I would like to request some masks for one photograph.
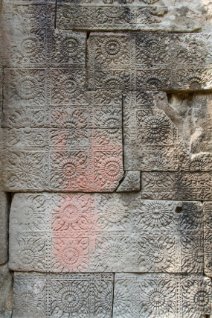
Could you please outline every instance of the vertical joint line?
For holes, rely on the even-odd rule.
[[[55,12],[54,23],[54,27],[56,30],[57,26],[57,10],[58,2],[59,1],[55,0]]]

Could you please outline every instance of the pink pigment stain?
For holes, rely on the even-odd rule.
[[[90,194],[74,194],[70,195],[64,195],[55,209],[52,214],[53,256],[54,254],[56,268],[60,271],[76,272],[85,271],[89,267],[90,257],[95,250],[96,242],[96,236],[100,229],[98,225],[98,219],[94,195]]]
[[[85,194],[79,194],[63,195],[60,201],[52,212],[52,240],[54,263],[56,270],[64,272],[82,272],[88,270],[91,258],[95,251],[96,247],[97,232],[99,237],[101,229],[98,223],[98,214],[95,199],[95,195]],[[122,142],[114,142],[115,138],[111,138],[105,129],[106,135],[99,130],[93,129],[87,156],[83,153],[79,153],[76,161],[67,159],[62,170],[64,181],[64,191],[77,191],[92,192],[111,191],[115,188],[123,173],[122,150]],[[56,135],[55,144],[57,151],[68,152],[68,137],[65,133],[61,132],[61,134]]]

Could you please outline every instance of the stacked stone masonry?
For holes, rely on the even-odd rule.
[[[0,318],[212,318],[212,25],[212,0],[0,0],[1,31],[0,66],[0,271]]]

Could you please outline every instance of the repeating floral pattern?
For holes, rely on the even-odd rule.
[[[116,274],[114,300],[114,317],[116,318],[159,317],[177,317],[181,318],[186,317],[192,317],[199,318],[210,314],[211,283],[210,279],[192,275],[186,276],[181,275],[153,274]]]
[[[83,28],[89,30],[139,30],[153,30],[162,31],[160,30],[170,31],[170,28],[175,31],[192,31],[200,25],[201,19],[201,11],[196,9],[195,15],[186,2],[185,4],[189,14],[181,13],[183,17],[177,24],[175,20],[178,18],[178,12],[174,6],[176,2],[172,1],[167,2],[162,0],[107,0],[96,1],[86,0],[77,2],[78,6],[75,5],[75,3],[63,0],[58,2],[57,11],[57,21],[59,28],[67,30],[72,29],[82,30]],[[172,21],[170,21],[172,16]]]
[[[65,274],[61,275],[47,274],[41,274],[33,273],[31,274],[15,273],[14,292],[14,300],[15,304],[14,317],[20,317],[27,318],[31,315],[42,318],[52,317],[56,318],[63,317],[71,318],[72,317],[83,318],[88,317],[107,318],[111,318],[112,310],[113,288],[113,274]]]
[[[35,270],[61,272],[87,272],[91,271],[98,272],[104,271],[109,272],[166,272],[203,273],[203,215],[202,204],[197,202],[161,201],[141,200],[141,193],[121,194],[49,194],[23,194],[15,195],[12,208],[11,217],[10,242],[11,246],[10,261],[10,267],[16,270],[24,269],[28,271]],[[21,202],[25,202],[23,208]]]
[[[105,84],[107,81],[107,75],[114,73],[116,75],[114,80],[119,81],[122,77],[123,70],[130,78],[130,82],[129,86],[134,90],[192,90],[207,89],[211,87],[211,63],[212,59],[211,52],[211,35],[187,35],[165,34],[146,32],[148,33],[138,33],[119,33],[110,37],[101,33],[91,35],[89,39],[89,74],[92,79],[94,87],[98,88],[100,74],[105,74]],[[120,71],[115,73],[116,68]]]
[[[209,94],[198,94],[191,98],[193,103],[191,121],[196,122],[200,119],[204,131],[200,145],[193,143],[189,144],[190,155],[182,139],[183,132],[167,110],[170,99],[163,91],[196,92],[211,88],[212,43],[210,34],[166,33],[162,32],[86,33],[80,30],[163,30],[173,24],[172,31],[197,31],[202,12],[181,10],[180,24],[174,22],[176,13],[172,0],[167,4],[162,0],[82,0],[78,1],[58,0],[3,1],[2,20],[4,49],[2,53],[3,97],[2,134],[5,152],[3,160],[5,191],[54,191],[62,194],[37,193],[33,194],[17,194],[13,197],[10,218],[10,269],[24,273],[14,273],[14,318],[72,318],[146,318],[179,318],[198,318],[210,315],[211,297],[211,281],[202,275],[211,276],[212,261],[210,252],[212,243],[211,224],[211,175],[212,163],[210,138],[211,122],[209,107],[211,100]],[[141,193],[85,194],[80,192],[140,192]],[[109,272],[139,272],[144,274],[109,274]],[[200,109],[205,109],[203,117]],[[203,203],[191,200],[208,201]],[[78,192],[68,194],[61,192]]]

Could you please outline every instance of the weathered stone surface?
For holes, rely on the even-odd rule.
[[[33,109],[21,101],[29,101],[21,98],[19,108],[12,108],[13,102],[5,97],[5,103],[9,107],[5,108],[4,126],[5,144],[4,173],[5,189],[11,191],[29,190],[36,191],[50,190],[55,191],[80,191],[91,192],[112,191],[116,189],[123,174],[122,145],[122,110],[121,95],[109,98],[103,91],[99,93],[89,92],[80,93],[76,88],[76,99],[70,95],[73,76],[73,70],[69,72],[72,78],[67,78],[67,87],[61,79],[61,85],[56,79],[51,82],[56,84],[58,88],[53,88],[54,94],[49,104],[42,98],[44,105],[38,101],[35,105],[31,102]],[[45,94],[46,90],[41,83],[40,88]],[[38,100],[39,94],[35,93],[34,97]],[[13,95],[15,100],[18,105],[17,96]],[[43,115],[42,106],[45,111]]]
[[[183,94],[169,95],[169,101],[166,94],[161,92],[157,93],[143,91],[128,93],[124,101],[124,167],[128,170],[157,171],[212,171],[211,122],[212,103],[211,94],[202,93],[192,94]]]
[[[183,317],[190,318],[194,317],[199,318],[205,317],[211,313],[211,300],[212,292],[210,279],[202,276],[192,275],[185,276],[181,275],[161,274],[115,274],[114,308],[113,317],[116,318],[143,318],[147,317],[156,318],[175,317],[179,318]]]
[[[0,266],[0,317],[3,318],[11,318],[12,316],[12,276],[8,269],[7,265],[2,265],[4,266]]]
[[[141,175],[140,171],[126,171],[124,175],[124,177],[117,189],[116,192],[137,192],[141,190]]]
[[[45,1],[8,1],[3,0],[1,15],[2,41],[5,45],[1,48],[2,58],[2,62],[4,66],[21,67],[44,67],[52,61],[49,56],[50,52],[50,45],[53,39],[54,19],[55,6],[53,4],[49,4]]]
[[[91,33],[88,41],[89,57],[89,74],[90,82],[89,84],[92,89],[98,89],[104,87],[108,89],[137,90],[151,91],[163,90],[167,91],[174,90],[184,90],[193,91],[203,89],[209,89],[212,87],[211,76],[211,69],[212,57],[211,53],[212,39],[210,34],[191,34],[145,33],[138,32],[132,33]]]
[[[203,206],[204,210],[204,268],[205,266],[204,270],[205,274],[211,277],[212,277],[212,255],[211,251],[212,243],[212,202],[204,202]]]
[[[99,317],[112,318],[113,288],[113,274],[65,274],[61,275],[51,274],[25,273],[15,273],[14,286],[14,305],[13,318],[45,318],[49,317],[53,318],[60,317],[77,317],[81,318],[88,317]]]
[[[142,184],[142,198],[147,199],[172,200],[212,200],[212,172],[143,172],[141,184]]]
[[[63,1],[58,1],[57,14],[57,27],[64,29],[111,30],[144,30],[187,31],[192,31],[200,29],[205,21],[204,17],[202,16],[203,4],[200,0],[193,1],[192,3],[188,1],[179,1],[177,2],[173,0],[169,1],[163,0],[142,0],[116,1],[92,0],[88,1],[84,0],[71,2],[68,0]]]
[[[7,262],[8,246],[8,208],[9,210],[8,202],[8,198],[5,192],[0,192],[0,264],[3,264]]]
[[[141,200],[141,193],[129,194],[49,194],[16,194],[13,201],[10,218],[10,268],[14,270],[37,271],[70,272],[82,271],[87,272],[93,271],[98,272],[104,271],[117,272],[203,272],[203,219],[202,204],[197,202],[155,201]]]

